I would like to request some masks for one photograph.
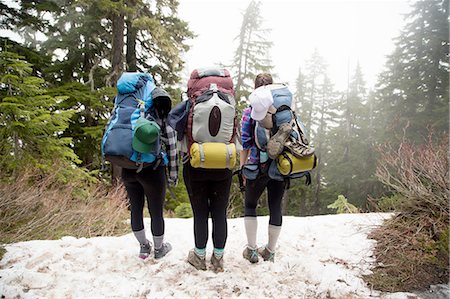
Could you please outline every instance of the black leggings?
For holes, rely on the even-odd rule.
[[[145,202],[144,195],[146,198],[151,220],[151,231],[153,236],[160,236],[164,234],[164,225],[163,210],[166,188],[165,167],[161,166],[154,170],[150,167],[145,168],[140,172],[136,174],[136,170],[124,169],[122,171],[122,178],[128,195],[131,208],[131,226],[133,231],[139,231],[144,229],[143,215],[144,203]]]
[[[194,228],[195,246],[201,249],[206,247],[208,236],[208,218],[210,213],[212,220],[212,235],[214,248],[224,249],[227,237],[227,209],[232,178],[230,169],[197,169],[192,167],[189,162],[183,165],[183,174],[184,180],[191,204],[194,218]]]
[[[267,174],[261,174],[254,180],[246,180],[245,203],[245,216],[255,217],[257,216],[256,211],[258,201],[265,188],[267,187],[268,197],[269,213],[270,215],[269,224],[277,226],[282,226],[282,219],[281,204],[284,193],[285,187],[285,181],[277,181],[269,178]]]

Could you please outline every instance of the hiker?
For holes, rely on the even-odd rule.
[[[164,241],[164,226],[163,209],[167,184],[175,186],[178,180],[178,162],[176,144],[176,133],[170,126],[166,125],[168,114],[171,108],[171,99],[165,90],[155,86],[153,79],[149,74],[135,73],[124,73],[117,83],[118,93],[115,100],[115,108],[104,137],[102,148],[106,159],[122,167],[122,179],[128,195],[131,213],[131,228],[133,233],[140,245],[139,258],[144,259],[148,258],[152,249],[152,244],[147,238],[143,218],[143,211],[146,200],[151,220],[151,232],[153,236],[154,258],[159,259],[165,256],[172,248],[170,243]]]
[[[315,167],[315,159],[313,148],[309,146],[303,131],[298,124],[297,118],[291,108],[292,100],[292,94],[284,85],[274,85],[272,77],[269,73],[261,73],[255,77],[255,89],[249,97],[251,105],[243,111],[241,123],[241,135],[243,149],[240,154],[240,167],[243,175],[245,187],[245,213],[244,218],[247,241],[247,245],[243,253],[243,257],[253,263],[257,263],[259,259],[258,254],[266,261],[274,262],[276,245],[281,230],[282,220],[281,204],[283,196],[291,175],[295,178],[309,175],[309,170]],[[256,240],[257,230],[257,220],[256,207],[264,189],[267,189],[270,218],[268,229],[268,243],[258,249]],[[280,173],[279,165],[283,165],[284,160],[275,160],[287,149],[289,153],[302,158],[300,166],[290,167],[290,172],[293,168],[299,171],[295,174],[287,173]],[[287,161],[296,161],[293,157]]]
[[[188,82],[187,99],[172,110],[171,114],[174,119],[173,127],[179,129],[178,133],[183,136],[181,150],[183,165],[183,176],[193,212],[195,247],[189,252],[187,262],[198,270],[206,270],[206,247],[208,239],[208,217],[212,217],[212,231],[213,251],[210,262],[214,271],[219,272],[223,271],[223,260],[224,250],[227,238],[227,209],[232,179],[232,169],[236,163],[236,148],[234,143],[236,128],[236,116],[233,83],[228,70],[222,69],[206,68],[208,69],[197,69],[193,71]]]

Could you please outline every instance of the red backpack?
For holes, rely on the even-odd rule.
[[[232,169],[236,162],[236,148],[234,144],[237,120],[236,116],[233,83],[229,72],[225,69],[220,69],[208,68],[206,69],[197,69],[192,72],[189,80],[187,94],[191,105],[190,106],[187,123],[187,131],[188,147],[192,166],[202,168],[215,168],[219,169],[226,168]]]

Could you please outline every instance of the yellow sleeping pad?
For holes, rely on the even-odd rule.
[[[315,154],[306,157],[298,158],[294,156],[289,152],[285,152],[277,157],[277,165],[278,169],[282,175],[288,175],[292,174],[311,170],[316,167],[317,163],[317,158]]]
[[[231,169],[235,167],[236,163],[236,149],[235,144],[231,143],[230,144],[220,143],[193,143],[190,149],[190,163],[192,167],[196,168],[219,169],[224,169],[226,168]]]

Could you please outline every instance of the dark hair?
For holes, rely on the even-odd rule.
[[[257,75],[255,79],[255,89],[261,86],[263,86],[268,85],[273,83],[273,80],[271,74],[267,73],[261,73]]]

